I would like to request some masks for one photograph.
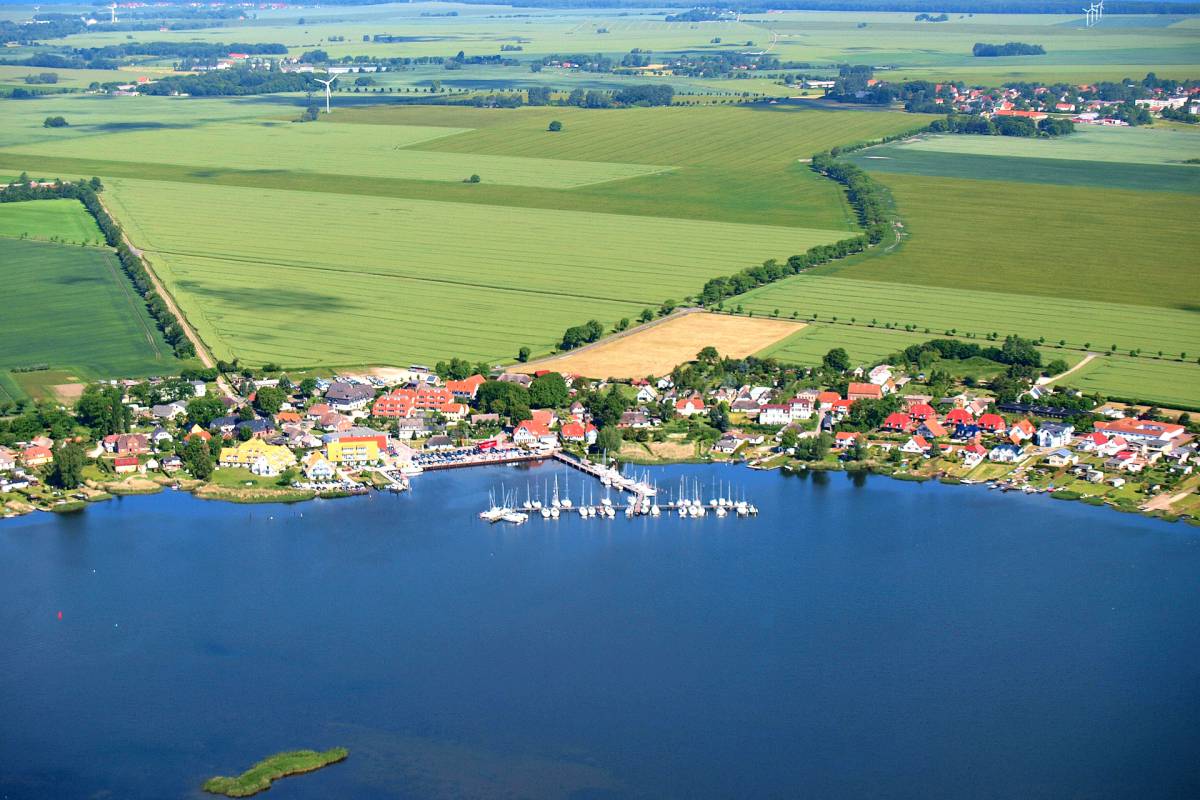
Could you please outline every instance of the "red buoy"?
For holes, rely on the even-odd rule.
[[[63,612],[61,610],[57,612],[57,616],[58,620],[62,620],[63,616]]]

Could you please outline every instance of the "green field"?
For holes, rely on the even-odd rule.
[[[1155,313],[1149,306],[1182,309],[1200,309],[1200,273],[1182,268],[1200,246],[1200,230],[1193,222],[1197,205],[1195,195],[933,177],[889,174],[883,180],[891,188],[909,237],[894,253],[840,270],[840,277],[1025,295],[1035,307],[1049,297],[1114,300],[1135,305],[1130,317],[1147,317],[1145,324],[1152,327]]]
[[[82,380],[100,377],[166,374],[178,370],[180,365],[148,316],[144,304],[118,266],[115,255],[106,250],[0,238],[0,271],[6,284],[3,335],[0,339],[0,370],[42,365],[65,370]],[[43,373],[18,373],[35,376]]]
[[[1151,127],[1119,128],[1080,125],[1072,135],[1053,138],[1027,138],[1007,136],[979,136],[946,134],[915,137],[893,147],[903,151],[912,150],[946,153],[1045,159],[1063,159],[1096,162],[1118,162],[1132,164],[1169,164],[1192,158],[1200,158],[1200,133]]]
[[[1143,400],[1167,406],[1182,406],[1193,408],[1200,406],[1200,367],[1193,358],[1186,363],[1171,360],[1142,357],[1135,359],[1117,356],[1096,359],[1063,380],[1061,384],[1089,392],[1096,391],[1111,397]]]
[[[41,201],[0,203],[0,236],[7,237],[46,240],[52,239],[67,243],[103,243],[103,236],[95,221],[79,201],[67,199]]]
[[[188,316],[217,355],[292,364],[399,362],[457,355],[492,359],[510,357],[521,344],[547,350],[567,327],[595,316],[608,324],[666,300],[691,294],[710,276],[755,259],[782,257],[846,235],[840,231],[706,222],[416,200],[323,195],[119,179],[111,182],[105,200],[158,268]]]
[[[1034,296],[1018,292],[1002,293],[972,289],[918,286],[808,274],[792,277],[760,288],[726,302],[726,307],[740,305],[758,315],[770,315],[778,308],[781,317],[789,318],[794,310],[802,322],[816,313],[821,321],[837,316],[840,321],[891,323],[896,326],[915,325],[920,333],[927,328],[935,335],[952,329],[960,336],[972,333],[978,340],[992,333],[1012,333],[1054,344],[1064,338],[1069,346],[1105,350],[1115,343],[1120,353],[1139,348],[1145,352],[1200,354],[1200,330],[1196,312],[1165,308],[1150,308],[1103,301]]]

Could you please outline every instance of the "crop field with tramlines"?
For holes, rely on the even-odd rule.
[[[0,237],[23,238],[42,240],[52,240],[72,244],[99,244],[103,242],[103,236],[94,220],[79,201],[67,199],[41,201],[0,203]]]
[[[180,366],[148,315],[145,306],[120,268],[114,254],[104,249],[0,238],[0,278],[4,285],[3,335],[0,339],[0,371],[38,366],[66,369],[84,379],[100,376],[130,376],[172,373]]]
[[[1037,297],[1015,292],[1004,293],[857,280],[833,276],[800,275],[758,288],[733,300],[749,313],[772,315],[778,310],[782,318],[790,318],[794,311],[800,321],[810,321],[814,312],[819,320],[850,320],[858,324],[876,322],[878,327],[890,323],[895,327],[915,326],[916,331],[963,336],[969,333],[979,340],[995,332],[1001,336],[1011,333],[1056,344],[1063,339],[1069,347],[1108,351],[1113,344],[1121,354],[1136,349],[1155,355],[1159,350],[1173,357],[1181,352],[1200,354],[1200,331],[1195,312],[1070,298]]]
[[[885,258],[873,258],[840,273],[846,277],[919,285],[1027,295],[1036,308],[1044,297],[1071,297],[1186,309],[1200,308],[1200,274],[1179,268],[1200,248],[1200,231],[1194,223],[1195,195],[1031,184],[994,180],[985,181],[890,174],[880,177],[891,190],[909,236],[903,245]],[[1144,316],[1149,311],[1133,312],[1129,316]],[[965,316],[977,310],[962,309]]]
[[[593,317],[610,324],[670,298],[681,299],[697,290],[707,278],[754,259],[781,258],[846,236],[842,231],[663,219],[391,198],[387,199],[178,184],[119,179],[111,182],[105,200],[158,268],[185,311],[219,355],[307,364],[392,362],[459,355],[493,359],[511,357],[522,344],[546,351],[567,327]]]
[[[1194,356],[1185,363],[1174,360],[1142,357],[1134,358],[1116,356],[1095,359],[1061,381],[1063,385],[1089,392],[1096,391],[1115,398],[1144,400],[1168,407],[1200,408],[1200,368]]]

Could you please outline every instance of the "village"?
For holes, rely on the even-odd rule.
[[[558,458],[607,482],[623,480],[619,465],[678,462],[739,462],[756,469],[877,471],[900,479],[973,483],[1172,516],[1194,516],[1197,450],[1188,416],[1172,423],[1155,409],[1145,418],[1118,404],[1104,404],[1086,413],[1065,406],[1053,387],[1037,382],[1008,403],[966,386],[942,397],[923,392],[916,376],[887,363],[801,372],[802,384],[837,377],[826,386],[793,387],[796,374],[784,372],[777,383],[730,381],[703,389],[683,388],[675,380],[695,385],[692,368],[655,378],[603,382],[546,371],[476,373],[456,379],[422,366],[305,378],[294,384],[285,374],[110,382],[92,388],[86,398],[120,398],[119,414],[105,406],[102,419],[120,418],[119,430],[89,439],[76,429],[63,437],[63,424],[0,448],[0,496],[5,516],[37,510],[70,510],[108,496],[183,488],[208,498],[247,502],[290,501],[384,490],[403,491],[424,471]],[[85,455],[73,486],[55,464],[70,444]],[[702,352],[700,364],[713,362],[715,354]],[[76,423],[87,415],[81,398]]]

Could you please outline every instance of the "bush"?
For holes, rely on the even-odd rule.
[[[563,129],[563,125],[561,121],[555,120],[549,123],[548,127],[548,131],[553,132],[558,132]]]
[[[48,128],[57,128],[68,127],[69,123],[61,116],[50,116],[45,119],[43,123],[43,127]]]

